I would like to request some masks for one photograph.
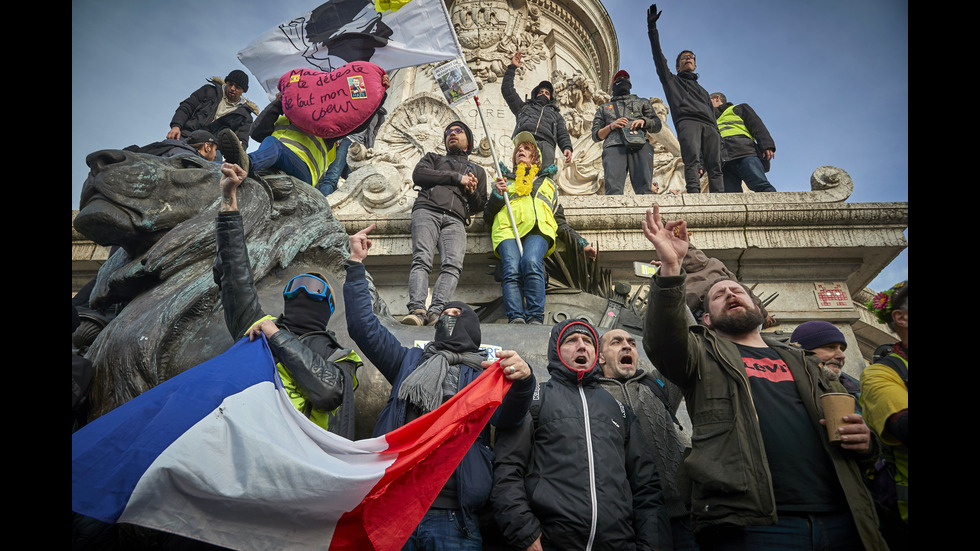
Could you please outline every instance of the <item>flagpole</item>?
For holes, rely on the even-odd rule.
[[[496,155],[495,151],[485,118],[480,107],[480,102],[478,96],[474,95],[474,100],[476,104],[478,113],[480,118],[490,147],[491,153],[494,163],[495,170],[499,173],[500,169],[500,165]],[[523,256],[523,246],[510,203],[509,198],[509,194],[505,191],[503,195],[510,223],[516,240],[520,255]],[[504,177],[501,173],[500,178]]]

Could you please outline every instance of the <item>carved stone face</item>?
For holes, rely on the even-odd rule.
[[[85,159],[91,170],[82,190],[79,213],[73,225],[79,232],[102,246],[118,245],[124,248],[132,258],[150,248],[165,233],[210,205],[218,198],[220,173],[216,165],[194,155],[182,155],[166,158],[117,150],[102,150],[91,154]]]

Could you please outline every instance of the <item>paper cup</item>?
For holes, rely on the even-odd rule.
[[[823,409],[827,432],[829,441],[839,443],[842,439],[837,429],[842,425],[848,424],[843,421],[843,416],[855,413],[855,402],[854,397],[846,393],[828,393],[821,396],[821,404]]]

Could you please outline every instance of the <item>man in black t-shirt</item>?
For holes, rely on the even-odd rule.
[[[760,330],[764,317],[744,286],[727,278],[713,283],[704,297],[703,325],[688,326],[685,320],[685,277],[681,264],[688,248],[686,222],[680,220],[662,224],[656,204],[643,223],[644,234],[655,246],[662,265],[652,283],[643,344],[650,359],[664,375],[683,390],[694,427],[691,451],[682,470],[690,480],[693,527],[702,549],[756,549],[798,545],[814,548],[831,541],[835,549],[887,549],[878,531],[874,505],[862,481],[860,461],[872,464],[876,453],[868,428],[858,413],[843,416],[840,445],[828,442],[819,395],[829,392],[845,392],[840,383],[827,380],[813,354],[761,336]]]

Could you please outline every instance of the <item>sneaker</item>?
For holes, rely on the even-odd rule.
[[[420,309],[416,309],[409,314],[402,318],[401,323],[406,325],[421,326],[425,325],[425,318],[426,314],[425,310]]]
[[[249,159],[243,148],[240,140],[233,130],[227,128],[220,131],[217,137],[218,148],[226,162],[238,165],[244,169],[247,174],[249,172],[250,164]]]
[[[440,312],[430,311],[425,316],[425,326],[432,326],[436,324],[440,316]]]
[[[530,325],[543,325],[543,321],[539,319],[532,319],[526,323],[528,323]]]
[[[508,323],[511,324],[526,324],[526,321],[522,318],[513,318],[515,319],[510,319]]]

